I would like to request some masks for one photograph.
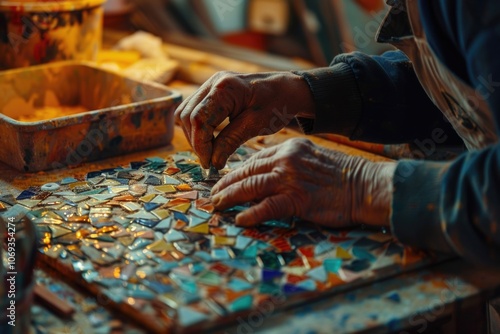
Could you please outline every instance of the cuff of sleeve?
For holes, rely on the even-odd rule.
[[[394,190],[392,206],[391,226],[393,234],[401,243],[423,249],[436,251],[451,254],[455,253],[453,249],[448,242],[441,224],[441,218],[440,207],[442,178],[449,165],[448,163],[439,163],[410,160],[403,160],[398,163],[394,177]]]
[[[321,133],[334,133],[350,137],[357,125],[361,116],[362,104],[362,100],[355,76],[350,66],[344,63],[339,63],[331,67],[316,69],[308,71],[293,71],[293,73],[302,76],[307,82],[312,92],[316,105],[315,119],[311,119],[296,117],[302,129],[306,134]]]

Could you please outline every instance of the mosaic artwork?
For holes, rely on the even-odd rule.
[[[435,260],[396,243],[390,234],[362,229],[348,230],[333,230],[296,220],[270,221],[258,227],[244,229],[234,225],[234,216],[249,205],[237,206],[223,212],[216,212],[209,198],[211,188],[220,177],[219,172],[202,169],[196,156],[190,152],[180,152],[167,157],[153,157],[121,167],[91,172],[83,178],[69,178],[26,189],[18,197],[0,196],[1,213],[4,218],[25,216],[33,222],[39,234],[39,260],[57,270],[62,276],[83,286],[103,304],[133,319],[151,332],[186,331],[197,329],[211,329],[233,321],[238,317],[269,303],[277,309],[330,293],[341,291],[427,264]],[[243,146],[230,158],[226,169],[221,171],[221,175],[236,168],[255,151]]]

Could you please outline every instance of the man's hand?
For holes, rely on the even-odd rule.
[[[381,225],[388,225],[392,195],[392,180],[396,163],[374,163],[359,157],[351,156],[317,146],[305,139],[292,139],[282,144],[275,146],[257,153],[238,169],[222,178],[212,191],[212,200],[217,209],[222,210],[247,202],[257,202],[259,203],[237,215],[235,224],[243,226],[252,226],[269,220],[287,218],[296,216],[305,220],[333,227],[343,227],[358,223]]]
[[[204,168],[208,168],[211,164],[218,169],[222,169],[228,157],[242,144],[252,137],[275,133],[288,124],[299,113],[303,116],[314,117],[314,102],[309,86],[303,78],[290,72],[285,72],[250,74],[239,74],[227,72],[220,72],[213,76],[195,93],[184,101],[175,112],[176,120],[181,123],[184,131],[193,148],[200,158],[201,163]],[[229,116],[229,123],[215,139],[214,130]]]

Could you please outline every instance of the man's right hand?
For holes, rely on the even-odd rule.
[[[297,115],[314,118],[314,103],[311,91],[306,81],[301,77],[290,72],[279,72],[248,74],[240,74],[228,72],[219,72],[202,85],[198,91],[186,99],[178,108],[175,113],[176,120],[181,123],[185,134],[191,145],[200,158],[203,167],[208,168],[211,164],[218,169],[224,168],[227,159],[239,146],[255,136],[272,134],[283,128]],[[215,138],[214,131],[229,116],[229,123]]]

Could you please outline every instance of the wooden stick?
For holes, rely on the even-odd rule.
[[[34,287],[34,291],[35,301],[40,304],[46,307],[51,311],[60,316],[64,318],[68,318],[72,316],[75,310],[70,304],[60,298],[55,294],[43,286],[36,284]]]

